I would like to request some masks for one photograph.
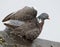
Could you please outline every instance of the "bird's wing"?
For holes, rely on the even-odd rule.
[[[10,20],[10,19],[12,16],[12,15],[16,14],[13,12],[11,13],[5,17],[2,21],[3,22]]]
[[[22,9],[17,11],[16,13],[12,13],[10,14],[2,20],[4,22],[12,19],[15,20],[23,20],[23,22],[26,18],[27,20],[32,18],[29,17],[36,17],[37,13],[38,12],[34,9],[29,7],[25,7],[23,8]]]
[[[28,20],[27,22],[23,22],[23,20],[20,24],[19,27],[14,29],[14,30],[18,30],[16,31],[21,30],[27,31],[32,29],[36,27],[39,28],[39,24],[36,18],[35,18],[30,21]],[[16,27],[17,21],[16,24],[14,22],[14,24],[11,25],[14,25],[15,24],[15,25]],[[18,26],[18,25],[17,24],[17,26]]]
[[[40,31],[39,31],[39,28],[36,27],[35,22],[37,21],[35,19],[34,20],[32,20],[32,22],[30,23],[30,22],[26,23],[16,28],[11,33],[12,33],[18,36],[23,36],[26,35],[26,39],[31,39],[31,40],[34,40],[39,34]],[[36,34],[37,31],[37,34]],[[37,35],[35,36],[35,35]],[[34,22],[33,21],[34,21]]]
[[[18,27],[20,26],[16,26],[9,24],[5,23],[3,24],[13,30]]]
[[[23,21],[14,20],[10,20],[10,22],[7,22],[12,25],[19,26],[25,24],[25,22]]]

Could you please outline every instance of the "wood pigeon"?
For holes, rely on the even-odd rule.
[[[27,22],[24,24],[16,28],[14,27],[16,26],[5,23],[4,24],[8,27],[12,29],[12,32],[11,33],[17,36],[24,38],[25,40],[32,41],[38,37],[42,30],[44,24],[44,20],[47,19],[49,19],[49,15],[47,13],[43,13],[36,18],[33,18],[33,19],[28,22]],[[40,23],[37,21],[37,18],[39,19],[41,19],[41,22]]]

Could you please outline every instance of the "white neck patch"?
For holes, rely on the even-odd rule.
[[[41,23],[43,21],[41,19],[37,18],[38,22]]]

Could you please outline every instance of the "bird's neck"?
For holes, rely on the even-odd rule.
[[[39,25],[40,30],[41,32],[44,24],[44,20],[41,20],[41,23],[40,21]]]

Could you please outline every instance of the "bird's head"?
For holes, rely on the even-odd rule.
[[[40,19],[44,21],[44,20],[49,19],[49,15],[47,13],[43,13],[37,17],[39,18],[37,19]]]

